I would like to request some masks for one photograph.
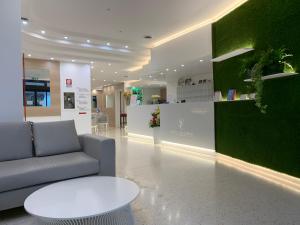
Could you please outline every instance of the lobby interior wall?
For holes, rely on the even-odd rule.
[[[264,89],[263,98],[268,107],[266,114],[262,114],[255,105],[254,101],[215,102],[216,142],[216,151],[223,154],[294,176],[300,177],[300,137],[299,133],[300,127],[300,77],[295,76],[264,81]],[[291,62],[295,69],[299,72],[300,64],[300,45],[299,41],[300,33],[300,5],[298,0],[280,0],[276,1],[262,0],[250,0],[245,4],[214,24],[212,29],[213,45],[213,56],[217,57],[233,50],[253,45],[256,51],[271,48],[277,49],[283,47],[289,49],[294,56]],[[236,89],[238,93],[246,93],[246,84],[239,75],[243,59],[252,56],[252,52],[241,56],[235,57],[219,63],[214,63],[214,85],[216,91],[222,91],[224,96],[229,89]]]
[[[61,62],[60,67],[61,107],[61,120],[74,120],[77,130],[78,134],[82,134],[91,133],[91,76],[90,65],[86,64],[66,63]],[[74,108],[66,108],[66,105],[71,105],[65,103],[65,93],[73,93],[74,98],[70,101],[74,103]],[[66,82],[67,78],[72,80],[72,85],[67,85]]]
[[[52,61],[37,59],[25,59],[25,71],[30,70],[45,70],[49,71],[50,85],[50,89],[51,103],[50,107],[36,107],[38,106],[30,107],[26,107],[26,112],[27,118],[32,119],[32,117],[44,117],[44,121],[48,118],[60,117],[61,113],[60,84],[60,62],[56,61]]]
[[[1,72],[0,93],[1,99],[0,122],[8,122],[23,121],[23,100],[22,67],[21,42],[21,0],[2,0],[0,10],[0,27],[1,31],[0,40],[0,64]]]

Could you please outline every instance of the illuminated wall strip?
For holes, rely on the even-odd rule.
[[[195,151],[201,153],[209,154],[213,155],[215,154],[215,150],[211,149],[205,148],[194,146],[182,144],[171,142],[166,141],[162,141],[162,143],[164,146],[177,148],[190,150],[191,151]]]
[[[132,133],[128,133],[128,136],[131,137],[140,138],[153,140],[153,136],[142,135],[140,134]]]
[[[298,178],[282,173],[260,166],[256,165],[237,159],[215,152],[215,150],[193,146],[165,141],[162,141],[162,147],[167,150],[173,150],[180,153],[201,158],[202,159],[212,160],[225,165],[255,176],[281,186],[290,190],[300,193],[300,178]],[[139,134],[129,133],[128,136],[142,139],[147,140],[147,144],[151,144],[149,141],[153,141],[153,137]]]
[[[216,160],[220,163],[237,169],[263,179],[268,181],[279,185],[289,189],[300,193],[300,179],[286,174],[282,173],[266,168],[252,164],[246,162],[241,160],[237,159],[224,155],[218,153],[217,156]]]
[[[191,26],[185,29],[170,35],[170,36],[164,38],[154,43],[152,47],[154,48],[164,44],[170,41],[180,37],[194,31],[199,29],[205,26],[213,23],[216,22],[243,4],[249,0],[238,0],[233,4],[223,10],[218,14],[208,19],[197,24]]]

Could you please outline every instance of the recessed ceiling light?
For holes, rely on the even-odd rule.
[[[109,63],[108,66],[111,66],[111,63]]]
[[[91,66],[91,69],[94,69],[94,66]]]
[[[162,72],[159,74],[164,75],[164,73]]]
[[[115,72],[113,73],[118,74],[118,72]]]
[[[92,42],[88,39],[88,40],[85,41],[88,43]]]
[[[68,40],[68,37],[66,36],[63,37],[65,38],[63,39]]]
[[[169,71],[168,67],[167,69],[166,67],[166,71]]]
[[[116,80],[113,80],[113,82],[116,82]]]
[[[106,82],[106,80],[102,80],[105,82]]]
[[[93,78],[93,82],[94,81],[97,79]]]
[[[175,69],[172,71],[177,72],[177,70]]]
[[[186,65],[182,64],[181,67],[184,67]]]
[[[152,78],[152,75],[149,75],[149,78]]]
[[[28,54],[28,57],[31,57],[31,54]]]
[[[200,62],[203,62],[205,60],[200,59]]]
[[[126,45],[125,48],[128,49],[128,45]]]
[[[105,72],[103,71],[105,70],[101,70],[101,73]]]
[[[76,62],[75,61],[73,58],[72,62]]]
[[[92,64],[94,64],[94,61],[89,62]]]
[[[106,45],[109,46],[111,45],[110,42],[107,42]]]
[[[50,60],[54,60],[53,56],[52,58],[51,56]]]
[[[41,30],[41,33],[44,34],[47,32],[45,30]]]

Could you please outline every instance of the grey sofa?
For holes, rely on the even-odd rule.
[[[36,190],[44,186],[54,182],[80,177],[94,175],[115,176],[115,140],[107,138],[89,135],[82,135],[78,136],[75,128],[74,121],[59,121],[61,122],[38,123],[0,123],[0,211],[21,206],[22,206],[26,197]]]

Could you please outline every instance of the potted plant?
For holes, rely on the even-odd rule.
[[[292,54],[289,54],[287,48],[282,48],[275,50],[270,48],[270,49],[263,51],[258,52],[251,57],[245,60],[242,65],[241,74],[243,76],[251,79],[252,81],[250,84],[250,90],[254,90],[256,94],[255,95],[255,105],[259,108],[262,113],[266,113],[267,105],[263,103],[263,82],[262,77],[268,75],[286,72],[290,72],[294,70],[291,64],[287,62],[287,59],[293,56]]]
[[[149,122],[149,124],[150,128],[153,128],[153,136],[154,144],[160,144],[160,109],[158,106],[157,108],[152,114],[151,113],[152,117]]]

